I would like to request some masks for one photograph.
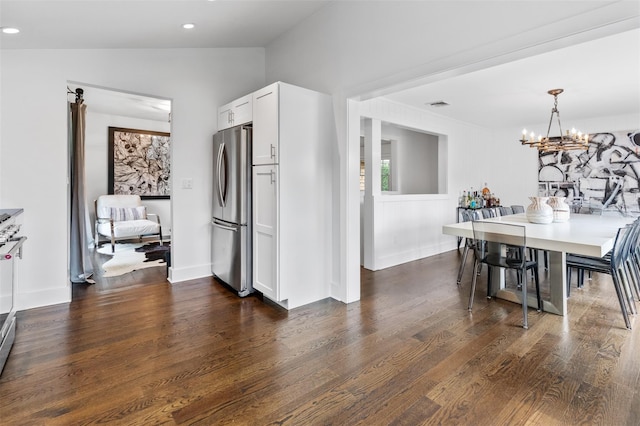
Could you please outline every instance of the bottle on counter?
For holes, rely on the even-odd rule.
[[[484,186],[482,189],[482,198],[484,199],[484,203],[489,207],[490,202],[491,198],[491,191],[487,185],[487,181],[486,183],[485,181]]]
[[[490,197],[491,193],[490,189],[489,189],[487,184],[485,181],[482,191],[482,197],[486,200]]]

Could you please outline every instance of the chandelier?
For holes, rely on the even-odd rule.
[[[529,135],[526,129],[523,130],[520,141],[522,145],[527,145],[540,151],[545,152],[550,152],[574,150],[584,150],[588,148],[589,144],[589,135],[573,129],[563,134],[559,112],[557,107],[558,101],[558,95],[562,93],[564,89],[554,89],[547,92],[554,97],[554,106],[552,110],[546,137],[539,135],[536,137],[532,131]],[[555,113],[560,132],[560,136],[549,136],[550,131],[553,119]]]

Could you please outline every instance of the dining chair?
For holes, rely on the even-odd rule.
[[[486,207],[480,209],[481,214],[484,219],[493,218],[497,217],[496,211],[494,208],[490,208]]]
[[[465,242],[461,261],[459,267],[457,279],[458,286],[461,282],[465,267],[469,251],[472,250],[474,241],[472,238],[465,238]],[[481,219],[480,213],[476,210],[463,210],[461,213],[463,223]]]
[[[628,239],[636,236],[634,228],[639,225],[635,224],[634,225],[619,228],[616,235],[612,251],[603,257],[594,257],[572,254],[566,254],[566,265],[568,269],[567,279],[569,284],[571,279],[571,268],[578,269],[579,273],[578,278],[579,286],[584,276],[584,271],[588,271],[606,274],[611,276],[625,324],[627,329],[631,329],[631,324],[629,318],[629,313],[635,314],[636,310],[630,283],[630,275],[625,265],[631,252],[624,250],[632,243]]]
[[[500,206],[499,209],[500,216],[504,216],[514,214],[513,209],[509,206]]]
[[[497,267],[516,270],[522,294],[523,320],[523,328],[528,329],[528,304],[527,281],[527,270],[532,270],[536,289],[537,305],[538,312],[542,311],[542,301],[540,293],[538,270],[538,265],[536,261],[527,259],[525,255],[527,251],[526,242],[526,230],[524,226],[498,222],[478,221],[472,221],[472,225],[475,243],[473,245],[475,257],[474,270],[470,292],[468,310],[471,311],[476,287],[478,271],[482,264],[486,264],[488,268],[487,280],[488,294],[491,294],[492,269]],[[492,249],[497,243],[499,250]],[[506,255],[507,245],[510,249]]]
[[[627,258],[629,266],[633,274],[636,291],[637,300],[640,301],[640,219],[636,219],[633,223],[633,229],[631,234],[628,239],[629,244],[628,247],[628,258]]]
[[[521,205],[511,205],[510,208],[513,214],[525,213],[525,208]],[[549,255],[548,251],[544,250],[544,255],[543,259],[544,263],[544,269],[548,271],[549,259]],[[537,261],[538,261],[538,250],[531,248],[529,250],[529,255]]]

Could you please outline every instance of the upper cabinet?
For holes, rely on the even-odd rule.
[[[253,93],[253,165],[279,164],[279,127],[280,83],[275,83]]]
[[[248,95],[222,106],[218,108],[218,130],[221,130],[239,125],[248,123],[252,121],[252,117],[253,109],[252,105],[253,95]]]

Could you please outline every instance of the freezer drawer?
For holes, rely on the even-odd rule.
[[[240,225],[232,224],[215,219],[211,221],[212,227],[212,272],[214,276],[238,292],[239,296],[245,296],[251,293],[253,290],[251,282],[252,278],[251,272],[252,268],[250,237],[250,233],[245,225]]]

